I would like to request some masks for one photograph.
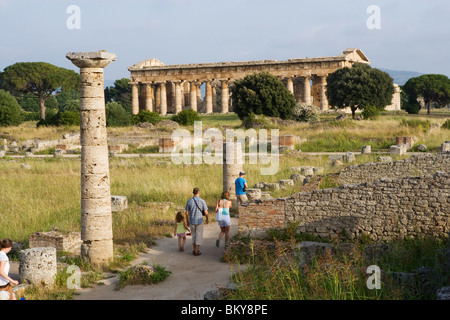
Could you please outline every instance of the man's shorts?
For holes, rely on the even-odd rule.
[[[197,245],[201,245],[202,244],[203,236],[203,224],[199,225],[191,225],[190,227],[192,235],[192,240],[193,244]]]
[[[238,205],[240,205],[248,203],[248,198],[246,194],[242,194],[244,195],[237,195],[237,199]]]

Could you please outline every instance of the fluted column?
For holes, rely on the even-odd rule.
[[[206,108],[205,112],[206,114],[210,114],[213,113],[213,95],[211,81],[206,81],[205,90],[205,98]]]
[[[139,114],[139,91],[138,84],[132,84],[132,114],[134,115]]]
[[[221,113],[228,113],[229,109],[229,93],[228,80],[221,80]]]
[[[311,81],[311,76],[308,76],[304,78],[304,95],[303,97],[304,101],[303,102],[308,105],[311,105],[311,86],[310,79]]]
[[[167,114],[167,98],[166,83],[164,82],[163,81],[160,85],[160,97],[161,95],[160,101],[161,105],[160,106],[160,113],[163,117],[164,116]]]
[[[150,111],[154,111],[153,100],[154,100],[153,95],[153,89],[151,84],[145,84],[145,110]]]
[[[294,90],[293,77],[288,77],[287,80],[287,87],[288,91],[290,91],[294,96]]]
[[[182,105],[182,94],[181,85],[181,81],[174,81],[175,85],[175,114],[177,114],[182,111],[183,106]]]
[[[197,106],[197,86],[195,80],[194,82],[190,82],[190,106],[191,110],[197,111],[198,107]]]
[[[160,83],[157,83],[156,86],[155,103],[155,112],[161,113],[161,88]]]
[[[105,264],[113,259],[113,242],[110,185],[105,106],[103,69],[116,59],[116,55],[105,51],[97,52],[70,52],[65,56],[80,69],[80,131],[81,155],[81,258],[95,265]]]
[[[321,76],[320,98],[320,105],[321,111],[325,111],[329,109],[328,100],[326,94],[326,90],[327,82],[326,80],[327,76]]]

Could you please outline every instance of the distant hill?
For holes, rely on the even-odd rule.
[[[394,79],[394,83],[398,84],[399,85],[403,85],[411,78],[417,77],[423,75],[422,73],[410,71],[399,71],[386,69],[382,68],[377,68],[387,73]]]

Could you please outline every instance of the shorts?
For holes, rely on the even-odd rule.
[[[199,224],[201,225],[191,225],[190,227],[192,235],[192,243],[196,245],[200,245],[202,244],[203,236],[203,224]]]
[[[229,215],[222,215],[222,221],[221,219],[218,223],[219,227],[230,227],[231,225],[231,220]]]
[[[177,236],[177,237],[182,239],[186,237],[186,233],[180,233],[182,234],[178,233]]]
[[[248,198],[246,194],[242,194],[244,195],[237,195],[236,198],[237,196],[237,201],[238,205],[247,203],[249,202]]]

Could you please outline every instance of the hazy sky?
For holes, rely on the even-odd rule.
[[[0,71],[16,62],[43,61],[78,71],[65,56],[68,51],[95,51],[104,49],[117,55],[117,60],[105,69],[105,79],[112,80],[130,76],[127,67],[149,58],[156,58],[167,64],[258,60],[267,59],[283,60],[293,58],[329,56],[339,55],[347,48],[360,48],[367,56],[374,67],[450,75],[450,1],[446,0],[307,0],[229,0],[225,1],[209,0],[70,0],[0,0]],[[68,29],[67,20],[72,16],[66,12],[70,4],[80,7],[80,29]],[[366,12],[371,4],[380,8],[380,20],[372,20],[374,12]],[[367,20],[379,22],[380,29],[368,29]]]

